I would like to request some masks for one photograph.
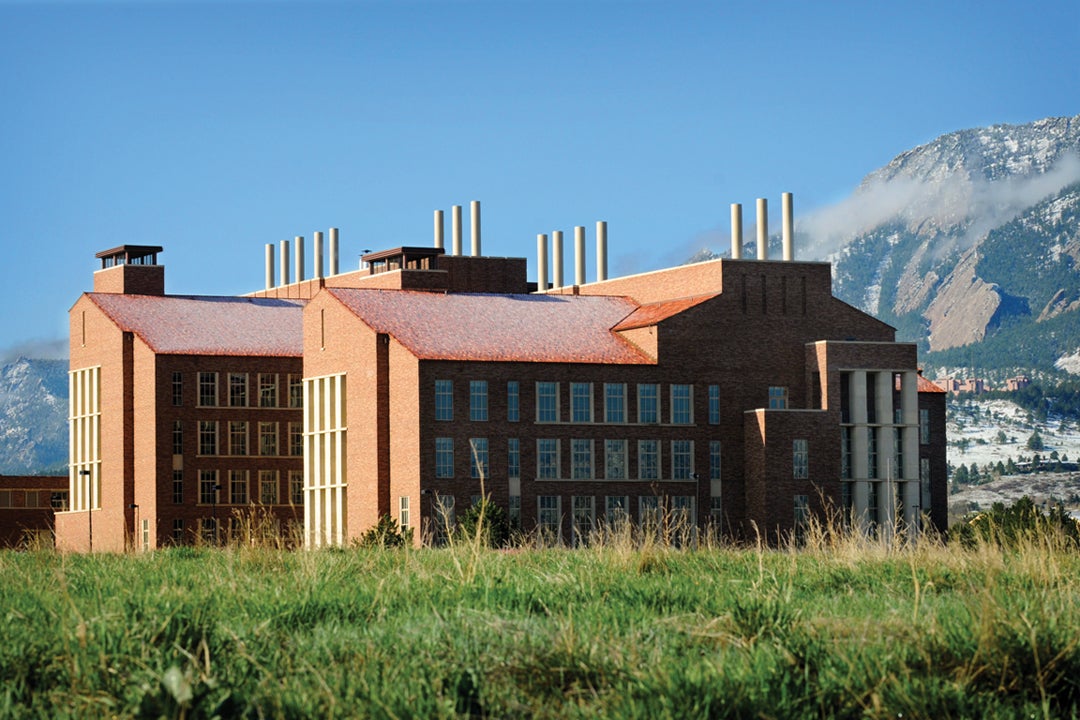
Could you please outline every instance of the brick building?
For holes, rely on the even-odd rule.
[[[68,478],[64,476],[0,476],[0,547],[13,548],[28,542],[41,541],[49,547],[53,542],[54,512],[66,510],[68,501]]]
[[[828,263],[726,259],[612,279],[606,278],[606,231],[598,226],[597,282],[584,283],[584,231],[577,232],[575,284],[562,285],[561,236],[554,242],[553,287],[547,288],[547,237],[541,238],[537,283],[527,281],[525,259],[484,257],[480,252],[478,210],[474,205],[472,256],[461,255],[458,208],[452,252],[442,248],[441,215],[437,213],[435,247],[405,247],[366,254],[360,271],[337,273],[336,231],[331,233],[330,273],[322,274],[321,234],[316,236],[314,277],[304,278],[301,242],[293,265],[283,242],[281,284],[273,282],[273,246],[268,246],[266,289],[241,298],[166,296],[156,248],[127,246],[103,253],[94,288],[72,307],[72,511],[57,516],[57,532],[67,547],[83,548],[92,514],[96,548],[151,547],[213,533],[217,516],[267,506],[279,523],[303,521],[306,545],[347,544],[387,514],[426,535],[436,517],[448,520],[486,492],[526,531],[540,530],[566,543],[578,543],[600,524],[680,520],[691,528],[712,528],[740,538],[759,532],[773,538],[800,532],[811,515],[841,510],[864,527],[918,527],[924,517],[943,530],[946,520],[944,392],[918,375],[915,345],[895,342],[894,329],[833,297]],[[263,429],[277,437],[276,452],[262,452]]]

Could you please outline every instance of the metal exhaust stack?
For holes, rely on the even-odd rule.
[[[440,249],[444,248],[444,215],[442,210],[434,210],[434,247]]]
[[[461,255],[462,251],[462,209],[460,205],[456,205],[452,207],[451,215],[452,213],[452,255],[457,256]]]
[[[280,243],[280,273],[282,285],[288,285],[290,280],[290,240],[282,240]]]
[[[339,274],[339,258],[338,253],[339,249],[338,240],[338,228],[330,228],[330,268],[329,275],[333,276]]]
[[[742,205],[739,203],[732,203],[730,207],[731,221],[731,258],[737,260],[741,258],[743,239],[742,216]]]
[[[315,231],[313,235],[314,251],[314,273],[313,277],[320,279],[324,277],[323,248],[323,233],[320,231]]]
[[[306,279],[305,274],[305,269],[304,236],[296,236],[294,242],[296,247],[295,258],[296,282],[302,282]]]
[[[597,282],[601,282],[607,280],[607,223],[604,221],[597,221],[596,225],[597,235],[596,241],[597,245]]]
[[[269,290],[275,286],[274,269],[274,246],[272,242],[265,245],[265,288]]]
[[[552,285],[553,288],[561,288],[563,285],[563,231],[553,231],[552,236],[552,276],[553,280]]]
[[[470,205],[471,215],[471,256],[476,257],[482,256],[481,255],[480,205],[479,201],[472,201]]]
[[[537,234],[537,241],[538,267],[538,277],[537,288],[539,292],[543,292],[548,289],[547,272],[547,236],[544,234]]]
[[[765,198],[758,198],[756,202],[757,204],[757,250],[758,260],[768,260],[768,234],[767,201]]]
[[[789,262],[794,260],[793,202],[792,193],[786,192],[782,194],[782,230],[783,260]]]
[[[575,228],[575,280],[574,284],[579,286],[585,284],[585,242],[584,227]],[[576,231],[580,229],[580,233]]]

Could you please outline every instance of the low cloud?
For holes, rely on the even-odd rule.
[[[58,360],[67,360],[69,356],[69,344],[67,339],[58,339],[54,340],[35,340],[23,342],[7,348],[0,350],[0,361],[7,363],[22,357],[33,359]]]

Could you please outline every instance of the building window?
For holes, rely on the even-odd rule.
[[[809,527],[810,515],[808,497],[807,495],[794,495],[794,529],[796,542],[801,543],[805,541],[806,537],[806,533]]]
[[[300,471],[289,471],[290,503],[297,506],[303,506],[304,500],[303,473]]]
[[[454,474],[453,439],[449,437],[437,437],[435,440],[436,451],[435,464],[435,474],[436,478],[452,478]]]
[[[507,386],[507,420],[510,422],[518,422],[520,419],[520,391],[518,381],[508,381]]]
[[[695,500],[694,496],[671,496],[671,518],[673,523],[677,529],[684,530],[689,529],[696,525]]]
[[[230,435],[230,453],[235,456],[244,456],[248,454],[248,426],[247,421],[229,421]]]
[[[710,481],[721,481],[721,441],[714,440],[709,443],[710,456],[709,475]]]
[[[206,407],[213,407],[217,406],[217,373],[211,372],[201,372],[198,374],[199,382],[199,406]]]
[[[441,421],[453,421],[453,382],[450,380],[435,380],[435,419]]]
[[[289,445],[290,449],[290,455],[298,457],[303,455],[303,426],[301,422],[289,422],[288,429],[290,441]]]
[[[626,385],[623,383],[605,383],[604,388],[604,423],[626,423]]]
[[[649,529],[654,530],[660,526],[660,511],[659,498],[656,496],[641,496],[638,498],[639,512],[639,522],[643,529]]]
[[[788,388],[785,386],[770,386],[768,390],[768,409],[787,409],[788,403]]]
[[[172,489],[172,496],[173,504],[182,504],[184,499],[183,484],[183,470],[173,470],[172,475],[173,480]]]
[[[877,433],[875,428],[867,428],[868,452],[868,478],[878,478],[878,472]]]
[[[687,440],[675,440],[671,442],[672,460],[672,480],[688,480],[692,478],[693,470],[693,441]]]
[[[411,521],[410,516],[410,500],[409,496],[399,496],[399,516],[398,520],[401,532],[405,533],[409,530]]]
[[[851,479],[852,475],[852,456],[851,427],[841,427],[841,479]]]
[[[572,496],[572,545],[579,546],[587,544],[589,536],[593,532],[595,521],[595,500],[593,496]]]
[[[929,410],[924,408],[919,408],[919,432],[920,444],[926,445],[930,443],[930,427]]]
[[[471,438],[469,441],[471,450],[470,475],[472,479],[480,479],[488,477],[488,461],[489,457],[488,448],[488,442],[487,438]]]
[[[671,424],[677,424],[684,425],[693,423],[692,404],[692,385],[686,384],[674,384],[670,386],[671,398]]]
[[[537,479],[546,480],[558,479],[560,477],[559,462],[559,440],[555,439],[537,439]]]
[[[537,382],[536,387],[537,403],[536,401],[537,422],[558,422],[559,417],[558,406],[558,383],[552,382]]]
[[[67,511],[69,506],[69,490],[52,492],[50,496],[50,506],[55,511]]]
[[[230,503],[236,505],[245,505],[248,501],[248,475],[246,471],[234,470],[230,472]]]
[[[520,453],[520,440],[517,438],[508,438],[507,473],[509,478],[521,478]]]
[[[560,534],[561,518],[561,496],[538,496],[538,526],[541,532],[553,538],[557,538]]]
[[[659,441],[654,439],[638,440],[638,478],[642,480],[656,480],[660,478],[660,458]]]
[[[716,425],[720,423],[720,400],[719,385],[708,385],[708,420],[709,424]]]
[[[172,404],[175,406],[181,406],[183,401],[183,376],[181,372],[172,372]]]
[[[173,439],[173,455],[179,455],[183,454],[183,426],[181,420],[175,420],[173,424],[172,441]]]
[[[612,440],[605,440],[605,478],[609,480],[625,480],[627,477],[627,441],[623,439]]]
[[[445,534],[452,530],[456,523],[456,518],[455,507],[456,501],[454,495],[444,495],[436,494],[434,501],[434,510],[437,536],[440,541],[445,538]]]
[[[572,439],[571,444],[572,466],[572,479],[579,480],[591,479],[593,476],[593,441],[590,439]]]
[[[278,477],[276,471],[268,470],[261,470],[259,473],[260,483],[260,502],[265,505],[273,505],[278,503]]]
[[[260,446],[260,455],[265,456],[276,456],[278,453],[278,424],[275,422],[259,422]]]
[[[247,398],[248,378],[246,373],[230,373],[228,377],[229,387],[229,405],[233,407],[247,407]]]
[[[716,530],[720,530],[722,527],[723,516],[722,511],[722,498],[718,495],[713,495],[710,499],[710,520],[712,527]]]
[[[488,421],[488,396],[487,381],[481,380],[470,381],[470,421]]]
[[[808,440],[804,439],[793,439],[793,479],[808,479]]]
[[[217,455],[217,432],[218,426],[217,421],[199,421],[199,451],[201,455]]]
[[[207,543],[217,543],[217,522],[216,518],[204,518],[200,520],[200,527],[202,540]]]
[[[202,504],[212,504],[217,502],[217,491],[219,488],[217,481],[217,470],[200,470],[199,477],[199,502]]]
[[[266,408],[273,408],[278,406],[277,395],[278,390],[277,385],[278,376],[275,374],[263,374],[259,373],[259,406]]]
[[[592,423],[592,383],[571,383],[570,387],[571,397],[571,420],[575,423]]]
[[[609,526],[616,528],[620,527],[629,517],[629,498],[626,496],[606,496],[605,501],[605,519]]]
[[[659,412],[658,397],[659,399],[658,385],[654,384],[638,384],[638,422],[645,424],[655,424],[659,422]]]
[[[931,494],[930,469],[930,458],[920,458],[919,472],[920,488],[920,502],[922,511],[926,511],[932,507]]]
[[[509,508],[508,517],[511,527],[517,529],[521,527],[521,495],[511,495],[509,498]]]
[[[901,428],[893,428],[894,455],[892,472],[889,475],[891,479],[901,480],[904,479],[902,433]]]
[[[303,408],[303,376],[291,373],[288,377],[289,408]]]
[[[184,538],[184,522],[182,518],[175,518],[173,521],[173,525],[172,538],[174,543],[178,545],[183,544]]]

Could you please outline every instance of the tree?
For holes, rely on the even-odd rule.
[[[1029,438],[1027,442],[1026,447],[1031,450],[1038,451],[1043,450],[1045,446],[1042,438],[1038,430],[1036,429]]]
[[[371,548],[387,548],[402,547],[407,543],[411,543],[412,535],[411,529],[402,533],[396,520],[388,515],[383,515],[379,519],[377,524],[366,531],[357,543],[362,547]]]
[[[997,444],[1005,444],[1009,441],[1004,431],[999,429],[995,437]]]
[[[479,540],[480,544],[486,547],[505,547],[509,542],[511,531],[507,516],[503,509],[486,497],[484,497],[464,512],[458,520],[457,537],[460,541],[468,542]]]
[[[1080,522],[1073,520],[1060,504],[1053,506],[1045,516],[1030,498],[1026,496],[1007,507],[1002,503],[994,503],[989,511],[977,514],[950,527],[949,538],[968,546],[981,542],[991,542],[1003,547],[1016,547],[1020,542],[1036,540],[1048,533],[1060,535],[1071,549],[1080,546]]]
[[[968,484],[969,480],[969,475],[968,468],[961,464],[956,469],[953,475],[953,482],[958,485]]]

